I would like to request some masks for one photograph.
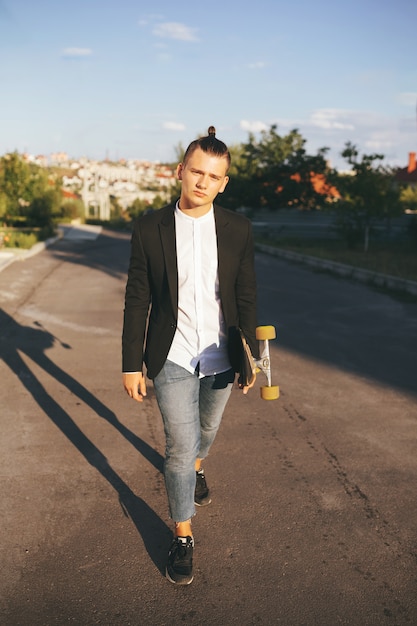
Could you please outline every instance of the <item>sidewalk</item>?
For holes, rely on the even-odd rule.
[[[50,238],[42,242],[39,242],[26,251],[26,249],[12,248],[8,249],[0,250],[0,272],[7,267],[16,260],[23,261],[37,254],[46,248],[54,243],[59,239],[62,238],[62,234],[59,234],[58,236]]]
[[[279,257],[289,261],[305,264],[313,268],[331,272],[340,276],[361,282],[366,284],[404,292],[417,296],[417,282],[383,274],[364,269],[290,251],[263,244],[255,244],[256,250],[265,254]],[[59,232],[57,236],[36,244],[30,250],[14,249],[0,250],[0,272],[16,260],[23,261],[40,252],[62,238],[73,241],[95,240],[102,231],[102,226],[86,225],[68,225],[59,225]]]
[[[33,247],[29,249],[10,248],[0,250],[0,272],[12,263],[16,261],[23,261],[37,254],[51,245],[60,239],[65,239],[73,241],[95,240],[102,231],[102,226],[75,224],[66,224],[58,226],[58,235],[41,242],[36,243]]]
[[[303,263],[313,268],[331,272],[340,276],[370,285],[405,292],[417,296],[417,282],[396,277],[340,263],[311,256],[304,255],[293,251],[286,250],[263,244],[255,244],[256,250],[263,253],[282,258],[289,261]]]

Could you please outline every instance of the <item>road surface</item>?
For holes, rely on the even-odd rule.
[[[280,385],[281,398],[267,403],[259,398],[260,379],[247,398],[234,390],[216,441],[205,467],[214,502],[198,512],[193,524],[196,541],[194,583],[183,589],[170,584],[163,575],[171,534],[162,474],[164,436],[152,389],[143,405],[134,404],[121,389],[120,339],[124,290],[129,251],[129,236],[105,231],[96,239],[84,240],[68,237],[28,260],[14,263],[0,273],[0,420],[1,514],[0,623],[6,626],[45,626],[61,624],[124,626],[201,625],[384,626],[417,625],[417,444],[417,304],[268,256],[257,255],[260,309],[259,323],[277,325],[278,337],[272,345],[273,382]]]

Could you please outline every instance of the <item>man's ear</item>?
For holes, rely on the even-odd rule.
[[[223,183],[220,189],[219,188],[219,193],[223,193],[226,187],[228,182],[229,182],[229,177],[227,176],[225,176]]]
[[[183,163],[179,163],[177,166],[176,175],[178,180],[182,180],[182,177]]]

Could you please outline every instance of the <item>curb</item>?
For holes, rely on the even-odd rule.
[[[28,250],[12,249],[8,249],[0,251],[0,272],[17,260],[23,261],[37,254],[63,237],[63,232],[59,229],[59,234],[44,241],[37,243]]]
[[[417,296],[417,282],[388,275],[336,262],[301,254],[293,251],[285,250],[262,244],[255,244],[255,249],[266,254],[283,258],[287,260],[305,264],[311,267],[328,271],[337,275],[364,283],[393,290],[405,292]]]
[[[417,296],[417,282],[363,269],[348,265],[302,254],[293,251],[285,250],[263,244],[255,244],[255,249],[260,252],[292,261],[305,264],[311,267],[328,271],[343,277],[358,281],[367,284],[372,284],[376,286],[404,292]],[[31,249],[23,251],[12,250],[8,251],[0,251],[0,272],[17,260],[23,261],[37,254],[63,237],[63,232],[61,229],[58,235],[36,244]]]

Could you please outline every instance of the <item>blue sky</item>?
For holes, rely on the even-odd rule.
[[[61,150],[76,158],[132,158],[166,161],[175,161],[178,144],[185,146],[214,123],[218,137],[230,145],[247,141],[249,135],[276,124],[281,135],[296,127],[307,140],[306,149],[311,154],[328,145],[331,165],[342,167],[340,152],[349,140],[365,153],[382,152],[386,164],[406,166],[408,153],[417,149],[416,105],[417,101],[417,2],[413,0],[353,0],[341,2],[337,0],[258,0],[252,3],[212,0],[208,2],[108,0],[0,0],[0,155],[13,150],[46,155]]]

